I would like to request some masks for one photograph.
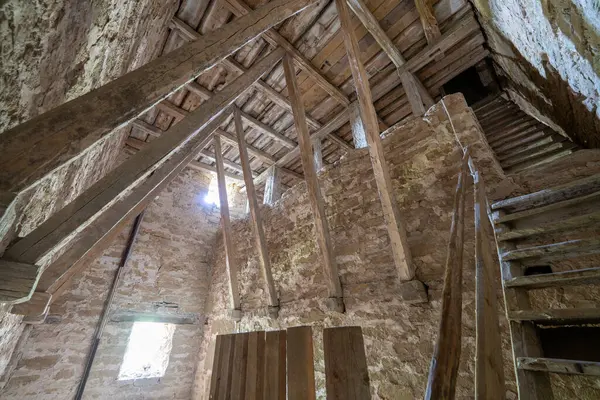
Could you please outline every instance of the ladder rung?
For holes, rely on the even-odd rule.
[[[533,193],[517,197],[499,201],[495,203],[491,206],[493,210],[508,208],[516,211],[543,206],[557,202],[583,196],[600,190],[600,173],[595,175],[559,186],[543,190]]]
[[[592,268],[537,275],[521,276],[513,278],[504,282],[504,286],[507,288],[516,288],[537,289],[557,286],[570,285],[577,285],[594,284],[600,282],[600,268]]]
[[[545,358],[519,357],[517,360],[517,367],[523,370],[548,372],[566,374],[571,374],[595,376],[600,376],[600,362],[575,360]]]
[[[582,215],[576,215],[571,217],[554,219],[549,222],[533,226],[508,230],[497,235],[498,240],[503,241],[517,239],[530,236],[560,231],[564,231],[589,225],[600,222],[600,211],[596,211]]]
[[[535,310],[531,309],[525,310],[512,310],[507,312],[508,319],[514,321],[529,321],[541,324],[564,325],[596,322],[600,320],[600,308],[567,308],[565,309],[555,309]]]
[[[504,215],[494,219],[495,224],[499,224],[532,216],[578,204],[582,203],[600,196],[600,191],[597,191],[584,196],[578,197],[572,199],[561,201],[544,206]]]
[[[508,251],[501,255],[502,261],[518,260],[522,260],[523,265],[539,265],[539,262],[544,261],[559,260],[583,256],[596,254],[600,253],[600,239],[594,238],[592,239],[580,239],[551,244],[545,245],[535,246]]]

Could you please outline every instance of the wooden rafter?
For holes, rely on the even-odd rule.
[[[366,72],[359,56],[360,52],[357,40],[351,27],[350,17],[347,6],[346,0],[335,0],[340,20],[341,28],[344,33],[344,40],[347,51],[350,66],[354,80],[362,118],[367,135],[367,140],[375,177],[391,244],[392,251],[400,279],[404,281],[414,278],[414,272],[404,226],[400,218],[395,199],[389,170],[384,156],[384,152],[380,137],[377,116],[373,105],[373,101]]]
[[[112,171],[64,208],[6,251],[5,257],[17,261],[32,259],[37,262],[70,238],[73,232],[81,231],[73,245],[45,270],[40,282],[43,291],[56,291],[72,274],[73,268],[90,254],[95,255],[129,219],[135,216],[192,160],[197,156],[198,152],[208,144],[215,129],[223,123],[227,116],[226,110],[235,100],[242,93],[274,65],[282,56],[283,50],[274,52],[257,62],[246,74],[242,75],[179,123],[173,126],[168,134],[153,140],[147,147]]]
[[[261,79],[254,86],[265,95],[274,103],[292,113],[292,107],[289,99],[274,89]],[[184,22],[174,17],[170,26],[174,29],[186,40],[195,40],[203,35],[195,31]],[[234,60],[229,58],[223,59],[223,65],[230,70],[238,73],[242,73],[247,70]],[[338,145],[343,149],[349,150],[353,148],[342,139],[330,132],[327,135],[329,139]],[[307,115],[307,123],[313,128],[318,130],[322,127],[321,123],[309,115]],[[292,126],[282,135],[286,137],[290,137],[295,128]]]
[[[347,0],[348,5],[388,56],[397,68],[401,68],[406,62],[403,56],[381,27],[375,16],[370,11],[362,0]],[[423,85],[413,73],[404,69],[400,73],[401,81],[412,108],[413,114],[418,115],[423,115],[427,108],[434,104],[434,101]]]
[[[241,310],[240,305],[240,300],[238,280],[237,276],[239,269],[238,259],[231,226],[228,200],[223,161],[221,145],[219,136],[214,136],[213,141],[213,145],[215,150],[217,175],[219,198],[221,219],[221,223],[223,228],[223,238],[225,250],[227,272],[229,277],[229,290],[232,310]]]
[[[240,159],[243,170],[250,213],[252,227],[254,232],[256,249],[259,257],[260,265],[262,274],[265,281],[269,303],[270,307],[278,307],[279,303],[271,270],[271,265],[269,255],[267,248],[267,243],[263,227],[262,219],[251,172],[246,146],[245,135],[241,119],[241,111],[237,108],[234,109],[234,122],[238,140]]]
[[[269,29],[261,36],[268,42],[276,46],[282,46],[286,51],[303,70],[307,73],[328,93],[337,101],[344,106],[348,106],[350,102],[345,94],[328,80],[315,66],[286,39],[273,29]],[[239,17],[246,15],[253,10],[242,0],[226,0],[226,3],[234,14]]]
[[[435,44],[427,46],[412,58],[408,59],[406,63],[402,68],[414,73],[434,61],[437,55],[446,51],[461,42],[468,43],[473,41],[473,45],[480,45],[484,41],[480,33],[466,42],[464,40],[479,29],[477,22],[471,14],[467,14],[449,28]],[[349,109],[344,109],[340,113],[329,119],[328,123],[324,125],[319,129],[311,134],[311,139],[319,137],[323,138],[339,129],[349,121]],[[399,74],[394,73],[377,83],[372,90],[373,101],[378,101],[389,92],[389,88],[397,86],[400,82]],[[296,159],[300,154],[298,146],[280,158],[274,165],[284,167]],[[464,54],[472,60],[468,63],[477,62],[488,54],[486,50],[472,54]],[[255,185],[264,182],[268,176],[268,171],[263,171],[255,181]],[[464,69],[464,65],[444,78],[447,80]],[[440,86],[445,81],[428,83],[434,89]],[[411,112],[409,107],[403,115],[407,115]]]
[[[166,97],[217,63],[262,32],[310,5],[312,0],[276,0],[261,7],[249,14],[169,53],[81,97],[66,103],[2,134],[0,140],[0,151],[3,156],[0,162],[0,190],[18,192],[36,183],[41,178],[75,157],[95,142],[124,123],[133,119],[157,102]]]
[[[315,228],[317,235],[317,239],[323,258],[324,273],[330,297],[341,300],[342,296],[342,290],[332,245],[326,216],[324,207],[324,203],[315,169],[312,151],[311,141],[305,117],[304,107],[296,80],[296,75],[293,63],[291,57],[286,54],[283,61],[284,71],[289,94],[293,107],[294,121],[298,138],[304,174],[309,198],[315,222]]]
[[[428,0],[415,0],[416,9],[417,9],[426,38],[428,43],[431,44],[435,43],[439,38],[441,34],[439,27],[438,22],[433,11],[432,2]]]

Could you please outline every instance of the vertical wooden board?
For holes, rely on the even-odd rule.
[[[215,397],[211,397],[211,399],[220,400],[226,400],[231,399],[230,394],[230,390],[232,378],[232,371],[234,348],[234,334],[229,334],[227,335],[223,335],[220,354],[219,368],[217,382],[218,387]]]
[[[323,334],[323,340],[325,363],[327,400],[362,400],[371,398],[369,378],[361,327],[340,327],[338,328],[325,328]]]
[[[250,332],[248,338],[248,347],[246,373],[245,384],[245,400],[262,400],[263,396],[264,378],[263,374],[264,370],[265,332],[263,331],[256,332]]]
[[[215,349],[213,359],[212,371],[210,388],[209,395],[209,399],[216,399],[217,394],[218,390],[218,384],[220,365],[221,355],[223,344],[223,335],[217,335],[215,341]]]
[[[286,331],[271,331],[266,333],[265,338],[264,388],[264,400],[285,400],[286,394]]]
[[[249,333],[239,333],[234,336],[233,362],[232,369],[232,380],[230,388],[230,393],[231,399],[244,400],[246,374],[248,350],[248,343]]]
[[[313,400],[316,398],[314,369],[312,328],[309,326],[302,326],[287,329],[287,362],[288,400]]]

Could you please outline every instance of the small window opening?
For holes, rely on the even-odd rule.
[[[203,200],[206,204],[211,205],[219,206],[219,200],[218,183],[215,175],[215,177],[211,180],[208,191]]]
[[[151,322],[135,322],[131,332],[122,364],[118,376],[118,380],[142,379],[162,377],[165,373],[168,365],[169,357],[172,347],[172,341],[175,328],[174,324]]]

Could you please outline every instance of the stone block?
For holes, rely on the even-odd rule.
[[[427,293],[424,284],[420,281],[415,279],[401,284],[399,288],[400,292],[400,296],[403,301],[409,304],[416,304],[429,302],[428,301]]]
[[[325,306],[327,310],[336,312],[340,313],[344,313],[345,311],[345,307],[344,303],[343,298],[334,297],[330,297],[325,300]]]

